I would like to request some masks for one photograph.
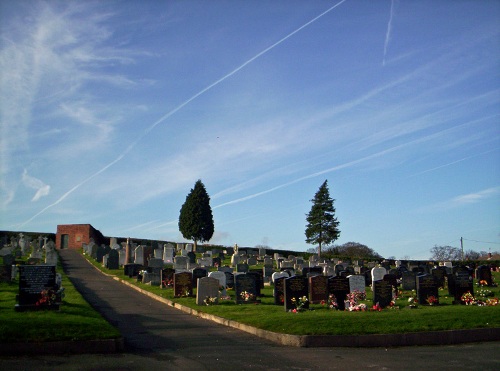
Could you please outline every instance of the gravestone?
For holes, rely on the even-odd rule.
[[[359,292],[365,293],[366,291],[366,284],[365,277],[362,275],[350,275],[346,278],[348,278],[349,284],[349,288],[350,292],[358,291]]]
[[[226,276],[224,272],[217,271],[213,271],[208,274],[208,277],[214,278],[218,280],[219,282],[219,288],[223,296],[226,296]]]
[[[165,244],[163,250],[163,259],[166,264],[171,264],[173,263],[175,247],[172,244],[168,243],[169,244]]]
[[[276,305],[284,305],[284,280],[288,277],[279,277],[274,280],[274,287],[273,291],[274,303]]]
[[[383,280],[384,275],[388,273],[387,272],[385,268],[380,266],[377,266],[373,268],[372,267],[371,272],[372,288],[375,281]]]
[[[51,309],[55,310],[59,309],[60,298],[52,299],[59,288],[56,284],[56,270],[55,266],[49,265],[37,265],[33,266],[21,265],[19,268],[19,295],[17,296],[18,302],[15,307],[16,311],[43,309]]]
[[[183,272],[179,273],[174,273],[173,277],[174,291],[174,297],[190,297],[193,295],[192,274],[189,272]]]
[[[378,304],[382,308],[389,306],[392,300],[392,287],[393,287],[389,281],[381,280],[377,280],[372,283],[373,289],[373,303],[374,305]]]
[[[306,267],[302,268],[302,275],[307,277],[309,274],[316,275],[322,275],[323,272],[323,268],[319,266],[315,266],[317,267]]]
[[[333,294],[337,301],[337,308],[340,310],[345,310],[345,300],[347,299],[347,295],[350,291],[348,278],[344,277],[337,276],[336,278],[335,276],[328,279],[328,290],[329,294]]]
[[[187,257],[190,264],[195,264],[196,262],[196,254],[193,252],[192,251],[188,251],[187,253]]]
[[[256,283],[256,295],[257,297],[261,297],[261,290],[264,286],[264,280],[262,274],[263,273],[259,270],[255,271],[251,271],[247,272],[248,275],[252,275],[255,277]]]
[[[236,272],[240,272],[244,273],[248,272],[249,268],[248,264],[244,263],[238,263],[236,266]]]
[[[296,306],[293,302],[292,299],[298,300],[303,297],[309,298],[308,289],[308,285],[307,278],[300,276],[292,276],[294,277],[284,278],[284,307],[286,312],[287,312],[296,308]],[[309,309],[309,302],[304,304],[304,309]]]
[[[163,269],[162,268],[161,275],[162,287],[173,287],[174,283],[174,276],[175,270],[172,268],[168,267]]]
[[[212,266],[216,267],[220,267],[222,263],[222,262],[221,258],[217,256],[218,257],[212,257]]]
[[[131,263],[129,264],[125,264],[124,267],[124,274],[131,278],[132,277],[136,277],[138,274],[141,269],[142,271],[143,266],[139,264]]]
[[[258,302],[257,295],[258,292],[256,279],[255,275],[243,274],[239,274],[235,276],[235,284],[236,304],[249,304]],[[243,296],[244,293],[248,293],[251,297],[248,296],[246,297]]]
[[[206,277],[208,273],[207,270],[207,269],[199,267],[192,269],[192,277],[193,287],[197,288],[197,283],[199,278]]]
[[[402,289],[407,291],[412,290],[416,290],[416,273],[411,271],[405,271],[407,272],[402,272]]]
[[[417,284],[417,296],[419,304],[423,305],[428,304],[429,297],[433,297],[438,301],[434,304],[439,304],[439,291],[438,293],[439,285],[438,280],[435,276],[428,274],[418,275],[416,280]]]
[[[493,282],[492,275],[490,267],[485,265],[480,265],[482,266],[477,267],[475,272],[475,276],[478,283],[482,281],[484,281],[485,282],[487,286],[493,286]]]
[[[198,279],[197,287],[196,302],[197,305],[205,305],[205,299],[210,298],[215,298],[215,304],[217,304],[219,300],[219,282],[217,279],[209,277],[203,277]]]
[[[398,286],[398,283],[397,276],[393,274],[386,274],[385,276],[384,274],[383,280],[390,282],[393,287],[393,290],[397,290]]]
[[[187,271],[187,266],[188,258],[186,257],[180,256],[176,256],[174,259],[174,270],[175,268],[176,272],[180,272]]]
[[[96,256],[95,258],[98,263],[102,263],[103,261],[103,257],[106,255],[104,246],[101,245],[97,247],[96,252]]]
[[[144,257],[144,246],[140,245],[136,247],[134,253],[134,263],[137,264],[143,265],[145,264]]]
[[[274,283],[276,279],[281,278],[286,278],[290,277],[288,273],[283,271],[279,272],[274,272],[271,276],[271,281]]]
[[[111,250],[108,255],[107,264],[107,268],[110,269],[119,269],[119,252],[116,250]]]
[[[10,282],[12,279],[12,267],[14,266],[10,265],[0,265],[0,282]]]
[[[453,273],[448,275],[448,287],[449,295],[454,297],[453,304],[465,304],[461,299],[462,295],[469,292],[474,296],[474,282],[471,270],[464,266],[453,267]]]
[[[148,262],[148,268],[161,270],[162,269],[164,264],[163,259],[159,258],[150,258]]]
[[[234,289],[234,274],[232,273],[227,271],[223,271],[226,277],[226,284],[227,288],[232,289]]]
[[[439,267],[438,267],[431,269],[431,274],[436,277],[439,287],[444,287],[445,283],[446,272],[446,268],[442,266],[441,266]]]
[[[313,304],[318,304],[322,302],[327,302],[329,294],[328,289],[328,277],[320,275],[309,276],[308,281],[309,301]]]

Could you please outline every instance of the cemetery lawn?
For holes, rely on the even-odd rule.
[[[12,283],[0,282],[0,343],[35,342],[79,340],[110,339],[119,338],[121,335],[117,329],[111,325],[97,312],[88,304],[74,287],[69,279],[63,272],[62,268],[59,264],[56,271],[62,274],[62,285],[65,289],[65,296],[62,301],[59,311],[48,310],[17,312],[14,309],[16,302],[16,296],[19,291],[19,282],[14,280]]]
[[[155,287],[137,282],[137,278],[130,278],[124,275],[123,269],[117,270],[110,270],[103,267],[93,259],[84,255],[91,264],[108,274],[113,275],[142,289],[167,299],[198,311],[207,313],[269,331],[297,335],[326,335],[383,334],[449,330],[457,329],[500,328],[500,305],[494,306],[477,306],[453,305],[447,289],[439,289],[440,304],[436,306],[420,305],[413,310],[408,307],[408,298],[416,296],[414,291],[401,292],[395,304],[399,309],[385,309],[379,312],[371,310],[373,304],[371,291],[367,287],[367,300],[363,301],[370,310],[363,312],[335,311],[319,304],[310,304],[310,310],[297,313],[285,312],[283,306],[274,305],[273,291],[272,287],[266,286],[262,291],[261,304],[235,305],[235,293],[231,290],[226,291],[232,300],[221,300],[219,305],[205,306],[198,306],[195,302],[195,297],[174,298],[173,288],[165,288]],[[488,287],[496,299],[500,297],[500,287]],[[500,273],[493,272],[496,282],[500,281]],[[475,286],[475,294],[481,288]]]

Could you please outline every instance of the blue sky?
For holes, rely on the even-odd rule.
[[[433,245],[459,246],[463,236],[466,250],[500,250],[500,2],[496,1],[137,1],[4,1],[0,3],[1,230],[55,232],[57,224],[90,223],[105,235],[183,241],[177,225],[180,208],[197,179],[202,179],[210,196],[216,231],[210,243],[243,246],[267,245],[273,248],[304,251],[312,246],[305,243],[305,219],[316,191],[327,178],[342,233],[336,243],[361,242],[386,257],[428,258]]]

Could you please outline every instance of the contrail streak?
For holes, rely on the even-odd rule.
[[[21,227],[25,225],[49,209],[58,204],[83,185],[102,173],[112,166],[120,161],[136,146],[138,142],[153,130],[158,125],[166,120],[191,102],[238,72],[244,68],[294,35],[310,25],[348,0],[342,0],[290,33],[285,36],[273,44],[257,54],[224,76],[206,87],[157,120],[150,126],[134,141],[114,160],[95,173],[90,176],[69,190],[53,203],[47,206],[39,212],[23,223],[18,226]]]
[[[385,66],[386,61],[386,57],[388,46],[390,40],[392,28],[392,23],[394,12],[394,0],[391,0],[390,16],[389,21],[387,27],[386,35],[384,45],[384,49],[383,60],[382,65]]]

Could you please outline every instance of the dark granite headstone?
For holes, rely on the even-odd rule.
[[[20,311],[32,309],[59,309],[60,298],[54,300],[56,291],[60,288],[56,284],[56,271],[55,266],[49,265],[41,265],[31,266],[25,265],[23,266],[19,266],[19,288],[18,303],[15,307],[16,311]]]
[[[138,275],[139,271],[143,269],[143,266],[140,264],[131,263],[129,264],[125,264],[124,267],[124,274],[129,277],[135,277]]]
[[[191,297],[193,294],[192,273],[188,272],[183,272],[179,273],[174,273],[173,277],[174,287],[174,297]]]
[[[162,287],[173,287],[173,276],[176,270],[170,267],[166,267],[168,268],[163,268],[161,271],[161,275]]]
[[[307,277],[309,273],[315,273],[321,275],[323,272],[323,268],[321,267],[305,267],[303,268],[302,269],[302,275],[306,277]]]
[[[248,272],[249,268],[248,264],[244,263],[238,263],[236,266],[236,272],[241,272],[245,273]]]
[[[292,299],[298,300],[304,296],[308,299],[308,285],[307,278],[300,276],[292,276],[284,280],[284,295],[285,311],[296,309],[296,305],[292,301]],[[303,308],[308,310],[309,306],[309,302],[306,302]]]
[[[348,278],[339,276],[335,277],[328,278],[328,293],[334,295],[337,301],[337,308],[340,310],[345,310],[345,300],[347,299],[347,295],[350,291],[349,282]]]
[[[434,275],[427,274],[417,276],[416,280],[417,284],[417,297],[420,305],[428,304],[432,304],[428,302],[430,297],[434,297],[437,301],[437,302],[433,304],[439,304],[439,294],[438,290],[439,288],[439,284],[438,280]]]
[[[437,278],[439,287],[444,287],[445,283],[446,272],[446,268],[442,266],[441,266],[431,269],[431,274]]]
[[[393,288],[393,290],[397,290],[398,286],[397,277],[395,274],[386,274],[385,276],[384,274],[383,280],[390,282]]]
[[[96,258],[95,258],[98,263],[102,263],[103,259],[104,256],[106,255],[104,246],[102,245],[101,245],[97,247],[96,252]]]
[[[273,291],[274,303],[276,305],[284,305],[284,281],[286,277],[279,277],[281,278],[276,278],[274,281],[274,287]]]
[[[328,291],[328,277],[320,275],[315,276],[311,276],[308,278],[309,290],[309,299],[310,303],[314,304],[318,304],[322,302],[327,302],[329,294]]]
[[[254,303],[258,302],[257,297],[258,290],[256,276],[247,274],[240,274],[235,276],[235,286],[236,304],[247,304]],[[244,297],[243,295],[245,292],[251,295],[251,297]]]
[[[416,272],[406,271],[402,273],[402,289],[405,290],[416,290]]]
[[[373,303],[374,305],[378,304],[382,308],[389,306],[392,300],[393,287],[389,281],[383,280],[379,280],[374,282],[373,283]]]
[[[226,287],[229,289],[234,289],[234,274],[230,272],[226,271],[224,271],[224,273],[226,276]]]
[[[113,249],[108,253],[107,266],[107,268],[110,269],[119,269],[119,254],[117,250]]]
[[[469,292],[474,296],[474,282],[471,270],[464,266],[458,266],[453,269],[453,273],[448,275],[448,287],[449,295],[454,297],[454,304],[465,304],[461,299],[462,295]]]
[[[264,286],[264,282],[261,269],[257,271],[251,271],[247,272],[247,275],[251,275],[255,277],[256,285],[256,295],[257,297],[261,297],[261,290]]]
[[[481,265],[476,268],[475,275],[477,282],[480,283],[483,281],[485,282],[487,286],[492,286],[493,282],[492,275],[490,267],[485,265]]]
[[[196,262],[196,254],[194,252],[190,251],[187,254],[188,260],[190,264],[195,264]]]
[[[198,278],[206,277],[208,274],[208,273],[207,269],[199,267],[192,269],[192,277],[193,287],[197,287]]]

